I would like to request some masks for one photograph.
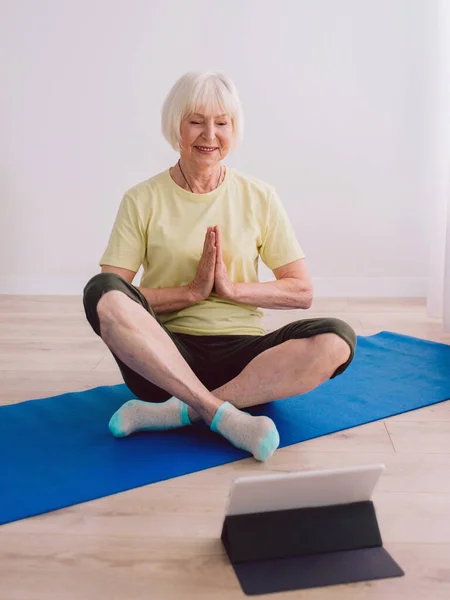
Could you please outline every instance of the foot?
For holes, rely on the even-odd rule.
[[[138,431],[156,431],[167,430],[181,427],[191,424],[187,410],[187,405],[176,398],[174,397],[162,403],[150,403],[134,399],[127,402],[114,413],[109,423],[109,428],[112,434],[116,437],[123,437]]]
[[[274,423],[270,418],[263,416],[256,417],[239,410],[229,403],[225,401],[217,412],[211,424],[211,430],[219,433],[229,440],[232,444],[253,454],[254,458],[259,461],[265,461],[272,455],[279,446],[280,440],[278,432]]]

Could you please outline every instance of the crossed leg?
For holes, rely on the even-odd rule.
[[[238,376],[211,392],[216,397],[223,401],[227,401],[241,409],[296,395],[303,394],[315,388],[330,378],[339,367],[347,362],[351,353],[348,343],[336,334],[332,333],[324,333],[310,338],[288,340],[275,347],[266,350],[253,359],[241,372]],[[193,420],[201,418],[193,408],[189,408],[189,417]]]
[[[200,381],[183,358],[173,341],[156,320],[145,309],[118,290],[111,290],[103,295],[96,306],[102,338],[111,351],[123,362],[147,380],[166,390],[175,397],[168,402],[151,407],[151,403],[130,402],[128,406],[141,422],[143,413],[153,411],[150,419],[154,418],[155,411],[168,410],[163,404],[169,404],[172,412],[179,409],[174,403],[181,401],[189,416],[184,421],[177,415],[178,425],[186,424],[191,420],[203,419],[213,430],[218,431],[237,446],[247,449],[260,461],[272,453],[280,442],[273,421],[265,417],[253,417],[236,409],[252,406],[309,391],[328,379],[350,357],[350,347],[343,339],[332,333],[321,334],[310,338],[289,340],[261,353],[248,364],[239,375],[219,388],[210,392]],[[141,408],[137,403],[148,405]]]

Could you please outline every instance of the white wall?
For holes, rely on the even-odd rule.
[[[2,93],[0,97],[0,293],[79,293],[98,267],[123,191],[175,163],[176,156],[160,135],[160,107],[174,80],[189,69],[223,69],[236,81],[244,106],[247,128],[243,147],[226,162],[277,186],[305,251],[318,295],[425,296],[429,254],[430,173],[428,156],[434,97],[433,38],[436,25],[435,0],[189,0],[2,0],[0,35]]]
[[[430,169],[432,196],[434,200],[434,209],[431,213],[433,234],[431,238],[427,303],[428,315],[435,318],[443,318],[445,330],[450,330],[450,313],[449,308],[444,306],[444,297],[449,304],[450,296],[450,136],[450,0],[439,0],[438,7],[438,34],[435,39],[435,49],[437,59],[434,64],[437,74],[436,79],[438,83],[434,113],[435,117],[435,126],[431,129],[436,132],[431,147],[435,150],[431,155],[431,165]]]

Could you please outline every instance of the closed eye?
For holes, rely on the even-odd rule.
[[[197,125],[201,125],[201,123],[199,122],[192,121],[189,123]],[[219,123],[217,124],[221,126],[225,126],[228,124],[225,122],[223,123]]]

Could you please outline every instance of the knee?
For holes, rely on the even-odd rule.
[[[102,296],[105,289],[113,289],[117,286],[119,281],[121,281],[121,277],[114,273],[99,273],[91,278],[86,285],[83,291],[83,302],[86,304],[94,299],[97,303]]]
[[[353,358],[357,337],[355,332],[351,326],[346,322],[336,318],[333,318],[329,320],[329,332],[317,336],[316,342],[320,347],[322,353],[327,359],[334,374],[339,374],[335,371],[343,372]]]
[[[332,337],[330,354],[331,354],[334,365],[338,367],[348,362],[351,357],[353,352],[349,342],[337,334],[332,333],[334,334],[330,334]]]
[[[86,316],[88,321],[91,325],[97,335],[101,335],[100,332],[99,309],[102,303],[101,301],[105,296],[106,293],[115,289],[119,289],[121,279],[118,275],[111,273],[100,273],[91,278],[86,285],[83,291],[83,304]]]
[[[320,354],[321,358],[326,360],[332,367],[336,368],[349,360],[351,353],[351,349],[347,341],[343,339],[335,333],[324,333],[316,336],[311,340],[316,349],[317,353]]]
[[[356,345],[357,338],[356,333],[352,327],[346,322],[340,319],[336,318],[328,318],[327,321],[327,327],[331,333],[332,333],[344,340],[347,340],[348,344],[354,348]]]

